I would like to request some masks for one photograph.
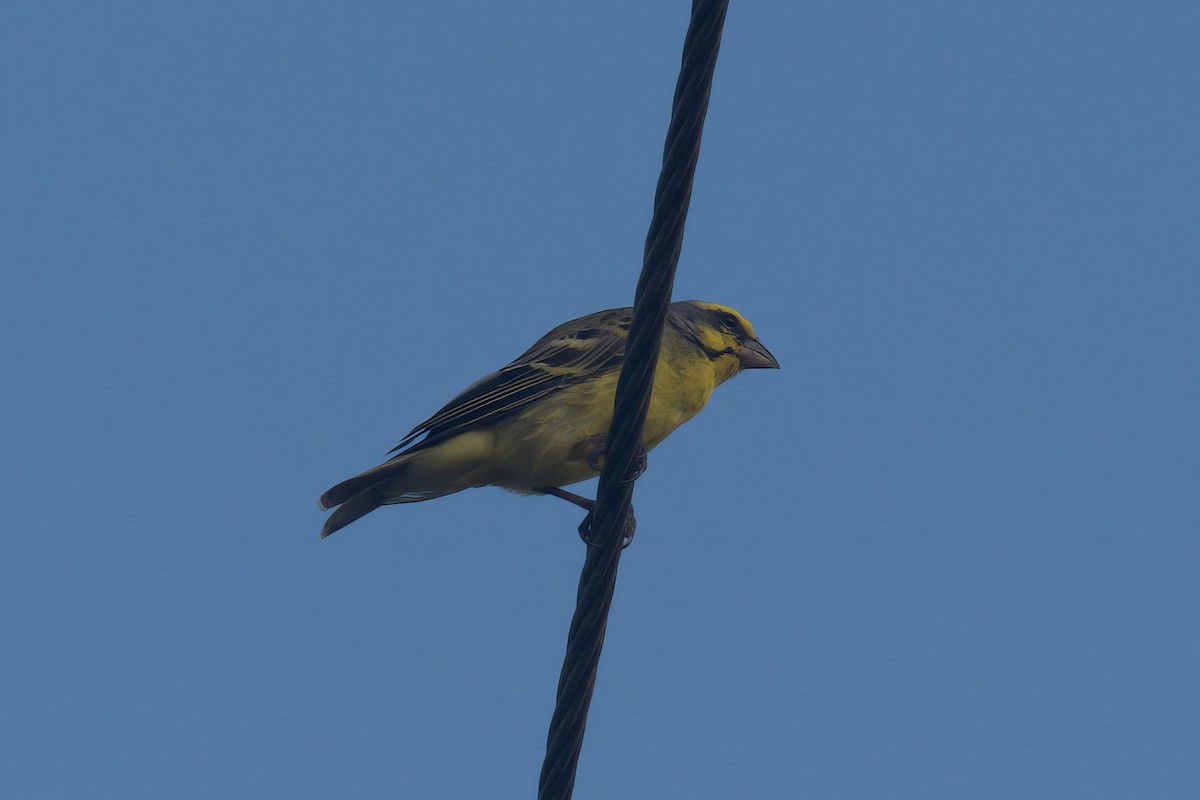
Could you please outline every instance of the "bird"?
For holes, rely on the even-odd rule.
[[[615,391],[632,317],[632,307],[622,307],[589,314],[555,327],[511,363],[473,383],[399,441],[386,462],[339,483],[320,496],[319,508],[332,511],[320,533],[322,539],[382,506],[426,501],[471,488],[493,485],[522,494],[540,494],[561,497],[589,509],[595,504],[560,488],[597,476],[603,464],[605,437],[612,420]],[[643,457],[673,431],[701,411],[717,386],[746,369],[779,369],[779,362],[758,339],[751,323],[735,309],[719,304],[694,300],[673,302],[669,306],[643,436]]]

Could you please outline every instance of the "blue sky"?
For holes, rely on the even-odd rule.
[[[632,300],[689,4],[41,3],[9,5],[0,20],[0,212],[2,411],[6,552],[0,574],[0,771],[9,796],[45,798],[532,797],[583,556],[574,507],[490,489],[377,513],[323,542],[315,498],[332,483],[375,464],[411,426],[562,320]],[[1193,3],[734,3],[729,14],[675,295],[730,303],[750,318],[784,369],[746,374],[720,389],[707,410],[654,452],[635,495],[640,531],[622,566],[575,797],[1038,798],[1194,797],[1200,789],[1200,428],[1200,110],[1200,8]]]

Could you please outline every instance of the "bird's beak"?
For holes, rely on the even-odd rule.
[[[742,344],[737,356],[741,363],[741,369],[779,369],[780,365],[772,354],[756,339],[747,339]]]

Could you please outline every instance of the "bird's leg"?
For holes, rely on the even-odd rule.
[[[535,491],[565,500],[589,512],[593,511],[596,505],[594,500],[587,498],[581,496],[557,487],[535,487]]]
[[[556,487],[536,487],[536,491],[565,500],[584,509],[588,512],[578,528],[578,532],[584,543],[591,547],[599,546],[592,540],[592,524],[596,505],[595,501]],[[622,538],[622,548],[628,547],[632,542],[637,524],[633,509],[631,505],[625,523]]]

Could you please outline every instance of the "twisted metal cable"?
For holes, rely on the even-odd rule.
[[[679,255],[728,0],[694,0],[683,52],[651,222],[644,251],[644,265],[637,287],[625,356],[616,391],[613,420],[606,441],[605,461],[600,477],[590,537],[577,595],[577,606],[571,625],[539,785],[538,800],[570,800],[615,584],[626,520],[630,513],[636,460],[641,450],[643,430]]]

